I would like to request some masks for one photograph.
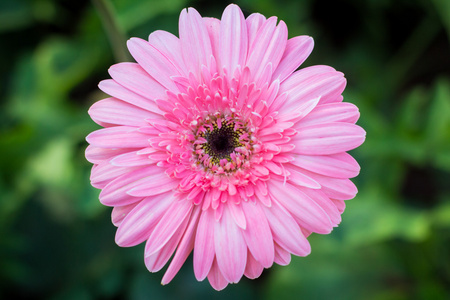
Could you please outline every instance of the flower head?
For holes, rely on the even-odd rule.
[[[359,165],[346,151],[356,148],[364,141],[366,131],[354,124],[360,116],[357,107],[349,103],[344,103],[341,94],[346,84],[343,74],[327,66],[314,66],[295,71],[313,50],[313,39],[305,35],[287,39],[287,27],[283,21],[254,14],[245,19],[238,5],[228,5],[220,19],[202,18],[193,7],[181,12],[179,26],[179,38],[165,31],[152,32],[147,41],[133,37],[128,42],[129,50],[137,62],[115,64],[109,70],[112,79],[102,81],[98,86],[111,97],[97,102],[89,110],[92,120],[105,127],[88,135],[87,159],[94,164],[91,177],[92,186],[101,189],[100,202],[113,208],[112,221],[117,226],[116,243],[127,248],[146,241],[144,257],[147,268],[152,272],[159,271],[174,256],[162,280],[163,285],[170,282],[193,249],[194,271],[197,280],[207,279],[217,291],[245,276],[255,278],[274,263],[285,265],[290,262],[290,255],[307,256],[311,251],[306,237],[312,232],[327,234],[340,223],[346,200],[354,197],[357,191],[350,179],[359,173]]]

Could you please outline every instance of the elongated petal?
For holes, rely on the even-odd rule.
[[[262,15],[258,13],[252,13],[246,20],[248,32],[248,44],[251,45],[256,37],[257,33],[266,20],[266,18]]]
[[[178,272],[187,258],[191,252],[194,246],[195,234],[197,227],[199,217],[201,210],[201,208],[197,206],[193,210],[192,214],[187,227],[182,238],[177,247],[177,250],[167,270],[162,279],[162,284],[168,284],[174,277]]]
[[[154,118],[161,118],[162,111],[158,107],[153,99],[151,101],[147,98],[129,90],[112,79],[107,79],[109,80],[104,80],[99,83],[99,88],[104,92],[116,98],[136,106],[152,112],[158,116]],[[149,90],[147,97],[153,96],[157,96],[156,100],[164,96],[161,90]]]
[[[201,214],[197,229],[194,252],[193,262],[194,266],[194,271],[196,278],[200,281],[204,280],[209,273],[214,259],[215,254],[214,241],[214,227],[213,225],[215,221],[213,211],[211,208]]]
[[[168,261],[173,254],[179,243],[181,238],[184,233],[189,221],[189,217],[185,217],[182,221],[177,230],[170,236],[168,240],[161,248],[161,249],[150,255],[144,257],[145,264],[147,268],[150,272],[156,272],[161,270]],[[150,242],[148,239],[146,246],[147,247]]]
[[[179,180],[174,179],[169,177],[164,172],[160,172],[152,176],[142,180],[139,182],[132,188],[127,191],[127,194],[137,197],[142,197],[159,194],[165,192],[170,191],[178,186]]]
[[[86,137],[87,142],[94,146],[102,148],[137,148],[149,146],[149,141],[148,143],[149,136],[138,131],[137,127],[123,126],[116,126],[118,127],[113,127],[101,129],[93,132]]]
[[[150,176],[153,176],[161,171],[153,166],[146,167],[140,168],[124,174],[116,178],[106,185],[101,192],[99,196],[101,203],[108,206],[120,206],[129,204],[133,203],[142,199],[144,197],[134,197],[127,194],[127,191],[140,183],[140,181]]]
[[[357,107],[351,103],[343,102],[339,102],[337,103],[330,103],[316,106],[316,108],[302,119],[295,126],[295,128],[300,128],[323,123],[340,122],[352,123],[354,124],[358,119],[360,115]]]
[[[286,170],[290,173],[289,177],[289,181],[293,184],[297,186],[301,186],[313,189],[320,189],[320,184],[316,181],[310,177],[309,177],[294,167],[290,167],[286,166]]]
[[[214,260],[213,264],[208,275],[208,279],[211,285],[215,290],[219,291],[225,288],[228,284],[228,282],[223,275],[218,265],[217,260]]]
[[[278,245],[275,242],[275,257],[274,261],[278,264],[284,266],[289,264],[291,260],[291,256],[289,252],[282,247]]]
[[[132,204],[121,206],[117,206],[113,208],[111,216],[111,220],[114,225],[114,226],[119,227],[121,223],[122,223],[124,219],[128,214],[128,213],[132,211],[135,206],[140,203],[132,203]]]
[[[160,30],[151,33],[148,39],[149,43],[166,56],[174,65],[180,73],[186,75],[188,74],[185,63],[182,58],[182,55],[180,41],[176,36],[168,32]]]
[[[95,165],[92,169],[90,179],[92,184],[95,186],[108,183],[118,177],[122,175],[131,172],[137,168],[131,168],[117,167],[113,165],[107,161],[103,161],[102,163]]]
[[[230,201],[228,203],[228,208],[229,208],[234,220],[239,227],[245,230],[246,228],[246,219],[244,213],[240,204],[236,204]]]
[[[140,108],[122,101],[115,98],[108,98],[99,101],[93,104],[90,108],[88,112],[92,119],[97,122],[107,123],[116,125],[141,126],[145,126],[149,124],[144,120],[149,119],[157,118],[158,115],[146,110]]]
[[[255,259],[250,251],[248,251],[247,256],[247,263],[244,274],[247,278],[253,279],[257,278],[261,275],[264,268],[262,264],[260,263]]]
[[[263,207],[266,216],[270,225],[275,241],[285,249],[294,254],[300,256],[305,256],[309,254],[311,250],[310,244],[301,232],[300,228],[295,220],[290,213],[280,206],[277,201],[274,201],[271,208],[267,208]]]
[[[277,27],[276,24],[277,18],[272,17],[267,20],[259,29],[255,39],[249,48],[249,51],[247,64],[254,79],[257,83],[265,68],[270,63],[272,64],[272,68],[276,68],[282,57],[287,41],[287,29],[285,24],[282,20]]]
[[[192,210],[192,202],[184,200],[179,201],[173,201],[171,205],[167,210],[151,234],[146,245],[145,252],[145,256],[149,256],[155,253],[161,249],[169,240],[172,236],[178,229],[185,219],[188,218]]]
[[[289,106],[293,103],[300,103],[303,101],[320,97],[320,104],[342,101],[341,94],[345,87],[346,81],[342,73],[336,71],[332,68],[327,66],[314,66],[302,69],[292,74],[291,76],[281,83],[280,89],[280,93],[287,92],[287,97],[285,101],[285,106]]]
[[[110,164],[117,167],[127,167],[142,166],[147,165],[155,163],[147,157],[149,156],[144,154],[139,154],[135,151],[131,152],[125,153],[124,154],[118,155],[113,159],[111,160]]]
[[[358,164],[354,158],[350,155],[346,153],[336,153],[338,154],[326,155],[295,155],[295,160],[291,161],[290,163],[313,172],[323,175],[339,178],[351,178],[356,176],[359,174],[360,168]]]
[[[268,268],[273,264],[274,256],[274,252],[273,239],[271,231],[263,210],[258,202],[255,203],[247,201],[243,201],[241,205],[245,215],[247,223],[247,227],[242,232],[249,249],[253,256],[263,267]]]
[[[125,153],[134,151],[136,149],[130,148],[126,148],[106,149],[89,145],[86,149],[85,153],[86,159],[90,162],[94,164],[98,164],[102,162],[111,160],[113,158],[117,155],[119,155]]]
[[[336,122],[334,123],[328,123],[315,125],[303,128],[298,135],[294,138],[292,142],[296,146],[293,152],[298,154],[317,155],[327,155],[334,154],[351,150],[361,145],[365,139],[365,131],[360,127],[356,125],[347,123],[340,123]]]
[[[345,201],[341,200],[334,199],[330,199],[334,204],[338,210],[341,214],[344,212],[346,204],[345,205]]]
[[[310,172],[302,171],[307,174],[321,184],[323,190],[328,197],[335,199],[342,200],[346,200],[353,199],[357,193],[357,189],[351,180],[343,178],[335,178],[321,175]]]
[[[203,18],[204,22],[206,28],[211,42],[212,52],[218,66],[221,66],[220,57],[220,38],[221,24],[220,20],[219,20],[215,18]]]
[[[221,219],[217,222],[214,222],[214,237],[216,257],[218,265],[224,277],[228,282],[237,283],[243,275],[245,269],[247,258],[247,248],[246,243],[240,229],[232,219],[231,213],[229,212],[228,208],[224,208]]]
[[[181,75],[176,67],[170,59],[169,59],[162,53],[148,42],[144,40],[136,38],[132,38],[127,43],[129,51],[142,68],[164,87],[172,91],[176,91],[178,90],[172,79],[169,77],[173,76],[177,76]]]
[[[220,61],[222,66],[227,70],[228,74],[234,74],[237,65],[244,66],[246,59],[248,50],[247,29],[246,22],[243,13],[237,5],[229,5],[224,11],[222,16],[220,25],[221,25],[219,48],[220,50]]]
[[[119,227],[116,233],[116,243],[122,247],[128,247],[136,245],[146,240],[151,232],[171,203],[169,196],[164,194],[153,197],[149,197],[141,201],[125,218]]]
[[[333,227],[328,216],[322,208],[310,198],[303,193],[297,188],[288,183],[284,185],[281,182],[273,181],[268,186],[272,196],[273,200],[275,200],[285,208],[294,216],[301,226],[318,233],[330,233]]]
[[[212,54],[211,42],[202,18],[196,10],[192,8],[188,8],[183,10],[180,15],[179,26],[179,31],[183,58],[189,71],[196,75],[201,74],[201,65],[209,66],[210,58]]]
[[[315,190],[304,188],[300,188],[304,193],[312,199],[326,212],[330,219],[333,225],[333,226],[337,226],[341,221],[341,214],[332,200],[328,197],[324,191],[320,190]]]
[[[273,75],[273,79],[279,78],[280,82],[284,81],[291,74],[303,63],[313,50],[314,43],[312,38],[308,36],[298,36],[288,40],[287,42],[285,51],[281,60]]]
[[[165,88],[154,79],[150,76],[145,71],[139,64],[133,63],[120,63],[110,67],[109,72],[112,78],[118,83],[127,89],[150,100],[160,99],[164,99],[166,96],[165,92]]]

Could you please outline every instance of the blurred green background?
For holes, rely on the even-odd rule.
[[[287,0],[235,1],[245,13],[260,12],[267,16],[276,15],[287,23],[291,37],[303,34],[314,36],[316,48],[304,65],[329,64],[347,75],[348,85],[343,97],[359,106],[361,113],[359,124],[367,130],[367,141],[353,153],[362,167],[361,173],[355,180],[360,192],[355,199],[348,201],[342,224],[329,235],[311,235],[312,254],[305,258],[294,257],[288,267],[276,266],[264,272],[260,279],[252,281],[245,279],[217,294],[206,282],[196,283],[190,258],[170,286],[160,286],[162,272],[151,274],[146,270],[143,260],[143,245],[132,248],[121,248],[114,244],[115,229],[110,220],[110,209],[98,203],[98,191],[89,185],[90,164],[84,159],[85,135],[98,128],[90,119],[86,111],[91,104],[105,96],[97,88],[98,81],[108,78],[107,68],[116,61],[107,33],[93,3],[86,0],[0,0],[0,299],[197,299],[201,297],[256,299],[450,299],[450,0],[390,0],[301,1]],[[182,8],[193,5],[204,16],[220,17],[227,2],[175,0],[113,0],[112,5],[125,38],[133,36],[145,38],[154,30],[161,29],[177,34],[178,15]]]

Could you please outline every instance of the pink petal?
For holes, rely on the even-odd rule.
[[[210,271],[208,275],[208,279],[211,285],[215,290],[219,291],[225,288],[228,284],[228,282],[224,277],[218,265],[217,260],[214,260],[213,264]]]
[[[179,33],[183,58],[189,71],[193,72],[193,74],[201,74],[201,66],[203,65],[208,67],[212,53],[211,42],[207,30],[199,13],[194,8],[183,9],[180,15],[179,24]]]
[[[227,201],[228,207],[234,220],[239,227],[245,230],[246,228],[246,220],[241,204],[236,204],[232,201]]]
[[[134,151],[136,149],[130,148],[129,149],[125,148],[107,149],[96,147],[90,145],[86,148],[85,155],[87,160],[92,163],[97,164],[98,164],[106,160],[110,161],[109,160],[114,157],[121,154]]]
[[[253,13],[246,19],[248,34],[248,44],[251,45],[256,37],[257,33],[261,26],[265,23],[266,19],[264,16],[258,13]]]
[[[114,80],[121,85],[127,89],[139,95],[151,100],[162,99],[166,98],[165,88],[148,74],[139,64],[133,63],[120,63],[115,65],[114,65],[109,68],[109,73]],[[124,100],[120,97],[117,98]]]
[[[241,205],[245,215],[247,223],[246,229],[242,231],[244,237],[250,251],[254,257],[260,264],[266,268],[268,268],[273,264],[274,256],[274,252],[273,239],[271,231],[263,210],[259,204],[248,201],[243,201]]]
[[[122,206],[117,206],[113,208],[111,216],[111,220],[114,225],[114,226],[119,227],[122,222],[124,219],[128,214],[139,202],[128,205]]]
[[[350,123],[354,124],[359,118],[360,114],[358,108],[354,105],[350,103],[346,102],[340,102],[336,103],[331,103],[319,105],[310,113],[307,115],[299,122],[294,126],[297,128],[306,127],[322,123],[339,122],[343,122]]]
[[[92,145],[97,147],[104,148],[141,148],[149,146],[148,139],[151,137],[138,131],[138,128],[134,127],[126,126],[118,126],[116,127],[104,128],[93,132],[86,137],[87,142]]]
[[[273,79],[280,78],[278,79],[282,82],[288,77],[303,63],[313,50],[314,43],[312,38],[308,36],[297,36],[290,39],[287,42],[285,51],[281,60],[273,75]]]
[[[290,165],[285,166],[285,168],[290,173],[289,177],[289,181],[297,186],[301,186],[313,189],[320,189],[320,184],[316,181],[310,177],[307,176],[293,166],[291,167],[287,167]]]
[[[215,253],[214,242],[214,223],[215,223],[213,211],[212,209],[208,209],[201,214],[196,234],[194,252],[193,257],[194,273],[197,280],[202,281],[209,274],[214,258]]]
[[[147,41],[137,38],[132,38],[126,43],[130,52],[142,68],[164,87],[172,91],[179,91],[170,76],[179,76],[181,75],[173,63],[162,53],[149,43]]]
[[[147,178],[145,177],[153,176],[161,172],[159,168],[154,166],[150,166],[131,171],[118,177],[117,177],[105,186],[101,192],[99,196],[101,203],[107,206],[121,206],[130,204],[140,200],[143,197],[133,197],[127,194],[126,192],[133,187],[140,183],[140,180]]]
[[[356,161],[352,156],[347,153],[343,152],[330,155],[295,155],[295,160],[290,162],[292,164],[302,168],[322,175],[339,178],[352,178],[358,175],[360,170],[360,167]]]
[[[274,201],[271,208],[267,208],[263,207],[266,217],[270,225],[274,239],[278,244],[288,251],[298,256],[305,256],[309,254],[311,250],[308,240],[303,236],[297,223],[293,217],[275,201]]]
[[[334,154],[351,150],[361,145],[365,139],[365,131],[360,127],[356,125],[347,123],[328,123],[313,125],[308,127],[302,128],[298,135],[297,135],[292,139],[292,143],[296,146],[292,153],[308,155],[327,155]]]
[[[280,114],[279,119],[285,122],[289,121],[290,122],[300,124],[299,120],[301,120],[310,114],[310,112],[314,110],[314,109],[320,101],[320,97],[316,98],[314,98],[304,101],[300,104],[301,103],[293,103],[291,104],[296,106],[285,106],[283,110],[279,111],[285,113]]]
[[[283,182],[272,181],[267,184],[272,197],[272,201],[276,201],[288,211],[289,211],[300,225],[315,232],[325,234],[330,233],[333,227],[328,216],[321,207],[297,188],[288,183],[283,185]]]
[[[150,177],[141,180],[132,188],[127,191],[127,194],[137,197],[143,197],[162,193],[173,190],[175,188],[179,185],[179,179],[171,178],[166,174],[162,172],[160,172]]]
[[[341,200],[334,199],[330,199],[334,204],[338,210],[341,214],[344,212],[346,204],[345,205],[345,201]]]
[[[271,200],[269,195],[268,194],[267,187],[265,183],[261,181],[257,181],[259,182],[256,182],[254,191],[255,193],[255,199],[259,200],[264,206],[269,207],[271,206]]]
[[[151,100],[145,97],[149,97],[153,95],[158,95],[158,93],[153,94],[153,91],[149,90],[148,92],[149,94],[144,97],[133,92],[124,87],[112,79],[107,79],[109,80],[104,80],[99,83],[99,88],[104,92],[116,98],[136,106],[152,112],[160,118],[161,118],[162,111],[158,107],[153,99]],[[163,93],[161,92],[159,96],[164,97]]]
[[[212,50],[213,55],[216,60],[217,65],[221,66],[219,51],[220,53],[220,47],[219,45],[220,41],[221,21],[215,18],[203,18],[205,26],[207,30],[209,38],[210,38]]]
[[[228,208],[224,208],[221,220],[214,222],[214,237],[216,257],[218,265],[224,277],[228,282],[237,283],[243,275],[245,269],[247,258],[247,248],[246,243],[240,229],[233,220]]]
[[[156,272],[161,270],[168,261],[173,254],[179,243],[181,238],[185,231],[187,225],[189,221],[189,217],[185,217],[182,221],[180,225],[177,230],[172,234],[168,240],[161,248],[161,249],[150,255],[144,257],[145,264],[147,268],[150,272]],[[148,240],[146,246],[152,241]]]
[[[171,206],[167,210],[159,222],[154,229],[149,238],[145,248],[145,257],[149,256],[155,253],[161,249],[177,231],[184,221],[190,216],[192,209],[193,205],[191,201],[181,200],[177,200],[172,202]]]
[[[239,64],[242,68],[246,61],[248,48],[247,33],[247,28],[245,19],[243,13],[237,5],[232,4],[232,5],[227,6],[223,13],[221,20],[220,43],[219,41],[220,61],[221,65],[227,70],[228,74],[234,74],[235,69]]]
[[[267,64],[271,63],[273,68],[276,68],[282,57],[287,41],[287,29],[285,24],[282,20],[276,27],[277,18],[271,16],[259,29],[255,39],[252,44],[250,44],[247,63],[255,82],[258,82],[259,78],[263,72]]]
[[[168,32],[160,30],[152,32],[149,36],[148,40],[150,44],[166,56],[174,65],[177,69],[180,74],[188,75],[186,66],[182,58],[182,55],[180,41],[176,36]]]
[[[164,285],[169,283],[176,275],[191,252],[194,246],[195,234],[199,217],[201,210],[200,206],[196,206],[193,210],[191,217],[189,221],[188,226],[180,242],[178,243],[177,250],[167,270],[162,279],[162,284]]]
[[[320,97],[320,104],[332,102],[339,102],[343,99],[340,96],[346,85],[346,81],[342,73],[336,71],[332,68],[327,66],[311,66],[297,71],[280,84],[280,94],[286,92],[287,96],[284,107],[290,107],[296,103],[300,103],[307,100]]]
[[[147,198],[142,200],[125,218],[116,232],[115,242],[122,247],[129,247],[137,245],[141,243],[147,239],[155,226],[158,223],[162,216],[173,201],[170,197],[170,195],[164,194]]]
[[[253,279],[257,278],[261,275],[264,268],[261,263],[258,262],[253,256],[250,251],[248,251],[247,256],[247,264],[244,273],[245,276],[251,279]]]
[[[95,166],[92,169],[90,179],[92,184],[95,186],[108,183],[119,176],[130,172],[138,168],[119,167],[112,165],[109,161],[105,161]]]
[[[321,190],[314,190],[306,188],[301,188],[302,191],[308,196],[312,199],[327,213],[333,225],[333,226],[337,226],[341,221],[341,214],[329,197]]]
[[[272,161],[267,161],[264,163],[264,167],[265,167],[270,171],[275,174],[280,175],[284,174],[283,173],[283,171],[281,167],[277,164]]]
[[[126,153],[117,156],[109,162],[114,166],[121,167],[129,167],[142,166],[152,164],[155,162],[151,160],[150,160],[147,155],[138,154],[137,151]]]
[[[304,170],[303,172],[318,182],[322,187],[322,189],[328,197],[335,199],[342,200],[346,200],[353,199],[357,193],[357,189],[353,182],[348,179],[342,178],[335,178],[321,175]]]
[[[274,243],[275,249],[275,255],[274,262],[280,265],[285,266],[289,264],[291,260],[291,257],[290,252],[284,249],[276,243]]]
[[[98,122],[117,125],[140,126],[146,126],[149,124],[144,120],[149,119],[157,118],[157,115],[148,111],[122,101],[115,98],[108,98],[99,101],[93,104],[90,108],[88,112],[91,117],[95,122],[100,123]]]

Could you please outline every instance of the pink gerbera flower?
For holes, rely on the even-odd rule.
[[[89,110],[92,120],[105,127],[88,135],[87,159],[94,164],[91,177],[92,185],[102,190],[99,197],[102,204],[113,207],[112,221],[117,228],[116,243],[124,248],[146,242],[144,257],[147,268],[152,272],[159,271],[174,256],[161,282],[166,285],[174,277],[192,250],[195,277],[200,281],[206,278],[217,291],[239,281],[243,275],[254,279],[274,263],[285,265],[290,262],[290,255],[307,256],[311,251],[306,237],[312,232],[327,234],[340,223],[346,200],[354,197],[358,190],[349,179],[360,173],[358,163],[345,152],[359,146],[365,140],[365,130],[354,124],[360,116],[357,107],[349,103],[344,103],[341,94],[346,84],[343,74],[327,66],[314,66],[295,71],[313,50],[313,39],[307,36],[299,36],[289,39],[285,23],[273,17],[267,19],[260,14],[252,14],[246,20],[238,6],[229,5],[220,19],[202,18],[194,8],[181,11],[178,38],[164,30],[150,34],[148,41],[132,37],[128,42],[129,50],[137,62],[115,64],[109,70],[112,79],[102,81],[98,87],[112,97],[97,102]]]

